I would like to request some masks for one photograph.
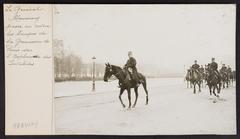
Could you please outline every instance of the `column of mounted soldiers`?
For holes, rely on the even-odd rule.
[[[190,69],[187,69],[187,73],[185,77],[185,79],[188,83],[189,81],[191,86],[191,79],[195,78],[193,76],[194,71],[196,74],[197,72],[196,77],[197,75],[200,77],[199,79],[201,83],[202,87],[204,82],[207,84],[205,85],[210,85],[207,83],[211,82],[216,79],[221,85],[223,88],[228,87],[229,87],[230,84],[233,84],[233,80],[234,82],[236,77],[236,73],[234,70],[233,71],[229,65],[227,66],[224,64],[222,64],[220,69],[218,69],[218,65],[216,61],[215,63],[215,58],[212,58],[211,63],[206,64],[203,68],[203,65],[200,66],[197,61],[198,60],[195,60],[193,65],[188,68]],[[188,88],[188,84],[187,82],[187,86]]]

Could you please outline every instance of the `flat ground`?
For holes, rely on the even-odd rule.
[[[102,82],[100,81],[96,83],[96,91],[91,93],[91,82],[64,82],[55,84],[55,125],[57,134],[86,134],[131,135],[142,135],[147,134],[151,135],[182,134],[236,134],[236,105],[235,88],[232,84],[228,89],[221,90],[220,99],[216,99],[214,96],[210,96],[207,88],[203,88],[201,93],[193,94],[193,90],[186,87],[186,85],[181,78],[161,78],[159,79],[148,79],[149,101],[149,105],[145,105],[145,92],[141,86],[139,90],[139,98],[136,108],[128,109],[122,107],[118,98],[119,92],[116,81],[108,83]],[[126,91],[122,97],[125,104],[128,105],[127,94]],[[135,98],[135,95],[132,90],[132,104]],[[218,102],[213,103],[214,99]]]

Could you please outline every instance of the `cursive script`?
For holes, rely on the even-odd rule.
[[[46,54],[43,50],[47,47],[51,46],[51,23],[51,19],[46,20],[46,14],[51,14],[43,7],[37,5],[33,6],[24,5],[8,5],[4,7],[5,17],[5,42],[6,60],[6,64],[13,66],[33,66],[42,59],[50,59],[51,57],[47,51]]]

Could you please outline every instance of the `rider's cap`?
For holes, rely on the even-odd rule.
[[[212,60],[215,60],[215,58],[212,58]]]
[[[194,62],[197,62],[197,60],[194,60]]]

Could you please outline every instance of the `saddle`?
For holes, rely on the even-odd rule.
[[[140,78],[140,75],[137,71],[135,74],[137,75],[134,75],[134,74],[133,70],[131,68],[130,72],[128,69],[125,69],[122,71],[126,73],[126,76],[123,82],[125,83],[120,83],[119,81],[119,86],[117,87],[121,88],[122,85],[128,83],[129,81],[132,82],[133,81],[138,83],[142,83],[143,82]],[[139,79],[135,79],[136,77],[135,78],[132,76],[138,76],[137,77]],[[140,85],[138,84],[137,84],[138,86]]]

